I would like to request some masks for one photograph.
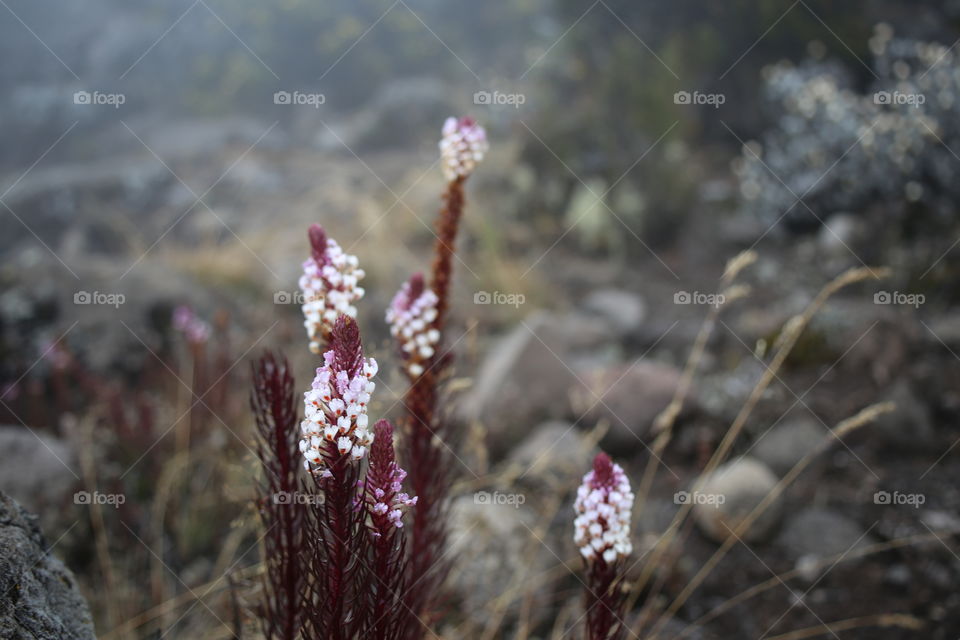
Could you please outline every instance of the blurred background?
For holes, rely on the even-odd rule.
[[[384,364],[374,411],[396,416],[402,388],[382,312],[408,275],[428,268],[443,183],[436,144],[446,116],[473,115],[487,130],[492,150],[468,183],[468,204],[457,252],[453,321],[446,341],[459,360],[449,412],[461,427],[451,592],[455,611],[436,628],[441,637],[560,637],[580,616],[570,504],[594,447],[603,446],[638,483],[650,459],[651,423],[673,396],[705,315],[722,307],[648,500],[635,511],[638,559],[657,541],[769,362],[782,328],[826,283],[850,268],[892,269],[836,294],[811,323],[746,424],[722,489],[729,505],[755,502],[838,422],[874,402],[894,400],[899,409],[837,443],[815,461],[674,616],[665,632],[703,638],[771,638],[837,621],[895,611],[925,626],[822,629],[833,638],[953,638],[960,632],[958,442],[960,168],[960,4],[954,0],[652,2],[619,0],[517,0],[506,4],[425,0],[64,2],[0,0],[0,133],[0,488],[36,513],[53,551],[72,570],[102,638],[257,638],[250,610],[257,600],[260,535],[252,502],[256,472],[247,399],[250,361],[265,348],[285,350],[305,386],[313,369],[295,293],[310,222],[320,222],[367,271],[360,320],[367,347]],[[709,504],[656,568],[657,584],[631,613],[632,621],[664,610],[726,536],[711,519],[725,508]],[[728,301],[719,283],[726,261],[748,249],[758,259],[738,277],[750,293]],[[701,618],[744,590],[791,570],[792,577],[706,621]],[[515,496],[508,504],[477,503],[477,490]]]

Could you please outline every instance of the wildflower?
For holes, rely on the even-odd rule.
[[[585,475],[577,493],[574,508],[576,512],[574,540],[584,558],[589,561],[600,557],[605,564],[612,564],[619,559],[625,558],[633,551],[629,536],[632,506],[634,498],[628,479],[620,466],[612,462],[604,452],[596,456],[592,470]]]
[[[305,317],[304,325],[307,330],[311,352],[320,353],[323,344],[329,340],[334,324],[339,316],[356,317],[358,309],[353,305],[363,297],[365,290],[357,285],[365,276],[356,256],[345,253],[334,239],[328,237],[320,225],[313,224],[308,233],[311,245],[311,255],[303,264],[304,271],[298,283],[303,295],[302,311]]]
[[[206,343],[211,335],[211,328],[209,324],[197,316],[189,306],[181,305],[175,309],[172,319],[172,324],[175,329],[183,333],[189,343],[195,345]]]
[[[437,308],[438,298],[432,290],[425,288],[423,274],[417,273],[398,291],[386,313],[386,320],[390,327],[391,335],[398,340],[404,362],[404,367],[411,378],[419,377],[424,372],[426,363],[434,356],[436,347],[440,340],[440,332],[432,326],[437,317]]]
[[[446,179],[451,182],[459,178],[465,178],[469,176],[488,150],[488,144],[485,130],[471,118],[467,117],[456,118],[450,117],[445,121],[442,131],[442,138],[439,145],[442,159],[442,168]]]
[[[304,466],[308,471],[312,465],[319,467],[337,455],[350,455],[351,460],[362,460],[373,441],[373,435],[368,429],[367,405],[376,386],[372,379],[378,371],[376,359],[364,359],[356,322],[342,315],[336,322],[331,333],[331,349],[324,354],[324,365],[318,368],[311,389],[304,394],[305,416],[301,424],[302,437],[299,447],[305,459]]]
[[[371,514],[373,535],[378,538],[391,528],[399,528],[403,526],[402,517],[404,510],[418,503],[417,497],[411,497],[401,489],[407,474],[396,462],[393,446],[393,428],[387,420],[379,420],[375,426],[375,444],[371,451],[370,468],[365,483],[368,507]]]

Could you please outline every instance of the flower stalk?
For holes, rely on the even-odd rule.
[[[421,275],[414,275],[395,297],[387,318],[398,344],[410,386],[404,397],[406,415],[402,423],[405,438],[403,451],[413,491],[419,499],[414,508],[410,544],[409,587],[405,594],[405,605],[420,618],[433,619],[440,600],[440,588],[449,570],[449,563],[443,556],[448,533],[446,521],[453,468],[447,442],[451,436],[448,423],[440,413],[440,385],[451,362],[451,358],[437,352],[441,344],[449,303],[455,242],[464,208],[464,183],[488,149],[485,130],[470,118],[449,118],[444,124],[440,143],[441,163],[447,185],[435,230],[436,241],[428,291]],[[412,640],[423,636],[423,628],[410,625],[404,638]]]
[[[257,428],[256,452],[263,470],[263,477],[259,483],[258,510],[265,532],[264,545],[263,601],[258,611],[264,636],[269,640],[294,640],[299,634],[302,605],[303,576],[301,562],[304,545],[303,524],[305,511],[294,497],[298,487],[299,454],[296,428],[297,416],[294,380],[286,360],[268,352],[253,367],[253,386],[251,404]]]
[[[625,630],[622,620],[625,601],[623,586],[625,561],[633,551],[630,536],[631,512],[634,498],[629,481],[620,466],[612,462],[606,453],[601,452],[595,457],[592,470],[584,476],[575,501],[574,541],[578,546],[586,568],[585,601],[588,640],[617,640],[623,637]]]

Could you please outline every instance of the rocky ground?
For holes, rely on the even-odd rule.
[[[723,504],[699,504],[664,554],[631,616],[647,624],[689,584],[735,524],[841,421],[874,402],[894,401],[898,410],[828,446],[782,494],[679,609],[661,637],[671,637],[744,590],[774,579],[769,589],[688,631],[695,638],[760,638],[850,618],[899,613],[881,628],[835,632],[840,638],[951,638],[960,630],[956,589],[960,565],[954,550],[960,521],[956,449],[958,331],[956,313],[939,283],[923,284],[923,304],[887,304],[875,294],[916,291],[914,246],[876,256],[863,220],[834,218],[833,231],[793,237],[732,216],[723,195],[732,189],[721,176],[669,243],[648,246],[614,220],[585,240],[574,227],[585,197],[578,186],[542,184],[494,129],[494,152],[471,184],[469,210],[460,250],[452,341],[460,359],[455,417],[466,435],[453,514],[457,565],[451,585],[460,604],[449,634],[524,624],[539,638],[578,619],[578,557],[572,543],[571,506],[576,485],[598,446],[611,453],[638,487],[650,458],[652,422],[673,396],[728,257],[753,247],[759,258],[740,278],[750,294],[723,305],[648,497],[636,510],[637,577],[766,367],[785,322],[807,304],[827,281],[862,262],[896,267],[890,280],[860,283],[838,293],[815,318],[749,418],[727,464],[707,478],[699,493],[723,498]],[[308,222],[321,221],[368,270],[362,324],[372,351],[390,361],[381,311],[408,272],[426,267],[440,178],[430,146],[413,153],[369,149],[348,131],[369,131],[378,114],[369,112],[358,127],[343,122],[342,142],[362,158],[323,135],[305,142],[265,121],[127,123],[139,136],[118,129],[110,134],[116,153],[105,160],[33,168],[4,198],[14,214],[0,218],[0,246],[7,258],[0,274],[4,394],[0,488],[40,515],[46,532],[91,571],[78,579],[97,613],[103,611],[89,542],[69,535],[70,524],[88,517],[71,496],[84,485],[77,411],[62,412],[57,379],[58,357],[70,357],[96,378],[144,381],[142,373],[167,344],[171,309],[187,302],[206,318],[228,312],[233,358],[249,359],[251,347],[280,346],[308,372],[297,308],[281,295],[294,289]],[[538,192],[562,192],[573,191],[559,210],[526,210]],[[182,579],[190,586],[217,578],[213,560]],[[123,296],[122,303],[85,304],[82,293]],[[238,374],[228,392],[244,403],[245,381]],[[627,219],[642,231],[642,216]]]

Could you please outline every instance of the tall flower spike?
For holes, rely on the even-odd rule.
[[[612,564],[619,559],[626,558],[632,551],[630,536],[631,510],[634,498],[629,481],[620,466],[612,462],[608,455],[601,452],[596,456],[592,470],[585,475],[577,493],[574,508],[576,512],[574,540],[586,560],[602,559],[606,564]]]
[[[386,313],[386,318],[391,334],[398,342],[404,362],[404,369],[411,378],[416,378],[423,374],[434,354],[441,337],[440,332],[432,326],[437,317],[437,296],[431,289],[426,289],[423,274],[417,273],[398,291]]]
[[[488,144],[485,130],[469,117],[454,118],[450,117],[445,121],[442,131],[442,138],[439,145],[441,156],[443,173],[448,182],[469,176],[488,150]]]
[[[356,322],[345,316],[339,316],[331,332],[331,349],[324,354],[324,365],[318,368],[311,389],[304,394],[305,417],[301,424],[302,437],[299,447],[305,459],[304,465],[307,470],[317,469],[333,462],[338,457],[349,453],[352,460],[362,460],[374,439],[368,428],[367,406],[376,385],[372,380],[378,369],[376,360],[363,358],[361,342]]]
[[[355,256],[345,253],[334,239],[328,237],[320,225],[312,224],[308,231],[312,254],[303,264],[304,273],[300,276],[299,285],[303,295],[302,310],[312,352],[320,353],[323,345],[330,339],[334,324],[340,315],[356,318],[357,310],[354,304],[364,296],[364,289],[357,284],[366,276]]]
[[[393,442],[393,426],[386,420],[379,420],[374,427],[375,437],[370,456],[370,469],[365,480],[365,488],[367,495],[367,504],[371,517],[373,535],[379,537],[387,533],[390,528],[399,528],[403,527],[402,516],[404,511],[418,502],[417,497],[411,497],[402,490],[402,484],[408,474],[396,463]]]

